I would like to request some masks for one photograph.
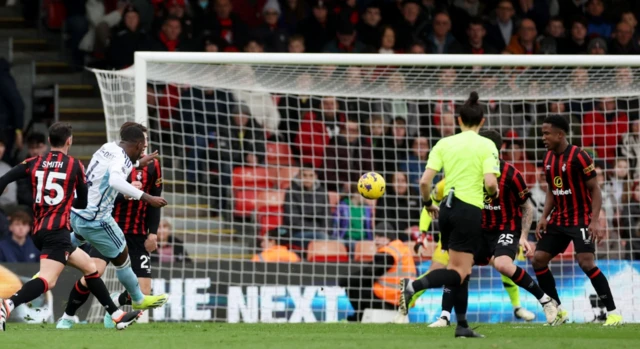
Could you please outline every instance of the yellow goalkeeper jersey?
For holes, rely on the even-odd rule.
[[[445,196],[444,192],[445,188],[445,180],[444,178],[438,182],[434,187],[431,194],[431,198],[438,206]],[[432,221],[432,219],[427,210],[423,208],[420,219],[419,228],[421,232],[425,232],[429,230],[430,225]]]

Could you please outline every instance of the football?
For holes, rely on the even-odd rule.
[[[383,196],[385,192],[386,184],[385,179],[379,174],[375,172],[369,172],[360,177],[358,184],[358,191],[364,198],[373,200],[379,198]]]

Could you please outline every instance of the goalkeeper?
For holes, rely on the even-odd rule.
[[[501,275],[503,284],[512,304],[516,318],[531,321],[535,318],[535,314],[521,306],[519,288],[508,276]],[[417,278],[420,279],[433,270],[442,269],[447,267],[449,260],[449,256],[447,251],[443,249],[439,238],[440,234],[438,233],[434,235],[434,240],[437,240],[437,246],[432,255],[432,261],[428,271]],[[428,327],[446,327],[450,325],[451,312],[453,308],[453,302],[450,296],[451,290],[445,287],[442,302],[442,312],[440,317]],[[426,235],[432,222],[432,218],[428,213],[426,209],[423,209],[420,219],[420,229],[422,235],[415,247],[420,248],[426,241]],[[445,180],[443,179],[436,184],[431,197],[438,206],[444,197]],[[414,306],[416,301],[424,291],[424,290],[417,293],[412,299],[410,307]],[[518,260],[524,260],[523,247],[519,247]]]

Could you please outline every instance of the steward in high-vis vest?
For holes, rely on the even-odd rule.
[[[399,236],[408,240],[408,234],[397,234],[389,224],[381,224],[376,227],[374,234],[374,240],[378,249],[372,263],[363,267],[360,271],[340,280],[340,286],[345,288],[350,301],[354,309],[355,313],[347,318],[348,321],[360,321],[366,308],[394,310],[399,303],[400,297],[399,281],[404,278],[416,278],[416,268],[411,250]]]
[[[300,262],[300,257],[295,253],[291,251],[285,246],[279,244],[279,230],[275,229],[270,231],[262,237],[261,242],[262,252],[253,256],[252,261],[256,262],[277,263],[295,263]]]

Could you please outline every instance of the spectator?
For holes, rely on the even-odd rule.
[[[356,241],[369,240],[373,240],[372,223],[372,207],[366,204],[364,199],[360,194],[357,187],[357,183],[354,182],[349,185],[350,189],[344,196],[337,208],[334,218],[334,225],[335,229],[332,236],[334,239],[338,239],[346,244],[353,253]]]
[[[586,54],[588,45],[587,34],[587,26],[588,24],[586,18],[580,16],[573,19],[570,26],[571,30],[571,34],[569,38],[563,42],[558,53],[563,54]]]
[[[426,45],[421,41],[417,40],[412,42],[411,42],[408,49],[408,53],[413,54],[423,54],[427,53]]]
[[[335,38],[336,34],[336,23],[334,17],[329,14],[326,1],[324,0],[312,0],[312,15],[299,24],[298,31],[304,37],[305,41],[306,52],[316,53],[321,51],[329,42]]]
[[[300,126],[301,116],[312,111],[314,107],[314,101],[311,96],[304,94],[311,89],[312,79],[312,74],[304,73],[297,76],[297,88],[300,94],[288,94],[279,99],[278,105],[278,109],[282,119],[281,120],[278,128],[279,128],[280,137],[290,144],[294,141]]]
[[[621,143],[620,148],[620,152],[623,157],[629,160],[630,164],[631,171],[633,178],[637,180],[640,176],[640,120],[635,120],[631,122],[631,132],[623,134]]]
[[[6,188],[3,193],[0,193],[0,208],[5,207],[9,205],[17,205],[17,185],[15,182],[11,182]],[[0,177],[4,175],[12,169],[12,166],[1,160],[0,161]],[[6,144],[4,139],[0,138],[0,159],[2,159],[4,154],[6,150]]]
[[[394,49],[396,40],[396,34],[394,29],[390,26],[384,26],[381,30],[382,35],[378,44],[379,50],[378,48],[378,53],[387,54],[392,54],[396,52]]]
[[[0,242],[0,262],[11,263],[36,263],[39,261],[40,253],[29,236],[29,233],[31,229],[32,219],[28,213],[20,210],[15,210],[10,217],[10,223],[9,227],[10,235]]]
[[[309,11],[306,1],[300,0],[285,0],[281,2],[282,8],[282,12],[281,21],[285,28],[288,30],[289,34],[293,34],[297,32],[298,26],[305,18]]]
[[[237,14],[233,12],[233,6],[231,0],[213,0],[213,12],[210,16],[211,18],[205,25],[205,34],[221,39],[226,45],[225,52],[237,52],[244,47],[248,38],[248,28],[244,21]]]
[[[621,240],[618,231],[610,224],[610,220],[605,210],[601,210],[599,219],[598,221],[602,232],[604,232],[604,238],[598,241],[596,247],[596,258],[600,259],[619,260],[624,260],[626,252],[625,254],[624,248],[621,244]]]
[[[608,53],[608,47],[606,41],[601,38],[597,37],[592,39],[591,39],[587,47],[587,52],[588,54],[597,55],[604,55]]]
[[[538,31],[542,31],[550,20],[549,1],[547,0],[521,0],[517,2],[516,11],[516,15],[521,18],[527,18],[532,20],[535,24]]]
[[[105,5],[105,1],[101,0],[87,0],[86,5],[86,11],[88,22],[88,30],[80,42],[79,45],[80,50],[87,52],[93,52],[103,56],[110,40],[111,28],[115,27],[121,22],[123,13],[126,7],[126,2],[118,2],[116,9],[107,13],[108,10]]]
[[[304,115],[300,123],[300,127],[294,139],[293,149],[300,154],[300,161],[304,164],[311,164],[315,167],[321,167],[324,162],[324,156],[325,148],[331,139],[329,133],[326,128],[321,116],[316,112],[310,111]]]
[[[261,13],[262,15],[262,10],[268,0],[231,0],[234,8],[234,12],[236,12],[239,19],[249,28],[254,28],[258,26],[262,20]]]
[[[226,42],[218,38],[211,36],[205,36],[203,39],[203,46],[204,52],[224,52],[226,48]]]
[[[546,27],[546,37],[556,39],[557,41],[565,38],[565,31],[564,22],[561,17],[555,16],[550,19]]]
[[[151,257],[152,263],[193,263],[192,259],[189,256],[184,246],[184,242],[180,239],[174,236],[174,226],[173,219],[169,217],[163,217],[158,227],[157,234],[158,247],[156,251],[151,253]]]
[[[378,172],[385,173],[391,173],[396,171],[398,165],[407,159],[408,149],[408,136],[407,134],[406,119],[400,117],[396,117],[393,122],[383,142],[381,147],[374,149],[374,167]]]
[[[255,53],[264,53],[264,45],[261,41],[254,39],[250,39],[246,44],[243,49],[244,52]]]
[[[262,252],[253,256],[252,261],[255,262],[278,263],[295,263],[300,262],[300,257],[295,253],[290,251],[285,245],[280,242],[280,233],[278,228],[274,230],[270,231],[265,235],[260,238]]]
[[[380,114],[371,114],[368,121],[367,125],[368,131],[368,135],[367,144],[373,148],[377,148],[382,147],[384,140],[384,136],[386,132],[386,127],[385,118]]]
[[[622,198],[624,191],[628,186],[627,184],[630,180],[630,174],[629,163],[626,159],[620,158],[615,161],[615,165],[610,177],[607,183],[607,192],[611,193],[614,200],[615,208],[622,202]]]
[[[396,49],[404,49],[409,46],[409,44],[417,40],[427,43],[427,35],[429,30],[428,23],[421,14],[421,3],[417,0],[404,0],[402,3],[402,19],[395,27],[397,36]]]
[[[462,49],[462,53],[471,54],[496,54],[500,52],[489,44],[485,42],[486,31],[483,23],[481,19],[477,18],[474,18],[469,21],[469,24],[467,30],[467,34],[468,40],[463,44]]]
[[[133,65],[134,61],[134,53],[145,49],[149,45],[146,31],[140,27],[140,16],[137,10],[132,6],[128,6],[123,13],[123,21],[116,27],[111,35],[111,43],[108,48],[106,56],[109,63],[112,67],[119,70]]]
[[[87,13],[86,8],[87,0],[63,0],[66,9],[65,29],[68,34],[68,39],[67,46],[71,49],[72,59],[72,64],[76,70],[84,70],[84,52],[80,48],[80,43],[89,29],[89,22],[87,18]],[[5,123],[0,123],[1,125]]]
[[[356,39],[356,33],[353,25],[351,22],[342,20],[338,25],[336,33],[337,38],[327,43],[323,49],[323,52],[330,53],[365,53],[366,46]]]
[[[444,12],[442,12],[435,15],[433,23],[433,29],[432,33],[428,35],[426,43],[430,46],[428,49],[430,53],[453,54],[462,52],[462,48],[451,32],[451,20],[448,14]]]
[[[582,122],[583,147],[592,147],[596,150],[598,157],[612,164],[616,156],[618,147],[622,139],[622,136],[628,132],[628,117],[625,112],[616,110],[616,101],[612,98],[605,98],[596,104],[597,110],[584,115]]]
[[[359,15],[357,5],[357,0],[341,0],[334,4],[333,11],[338,18],[339,21],[346,21],[350,23],[355,26],[359,23]]]
[[[602,210],[606,212],[607,219],[609,219],[608,226],[613,226],[614,218],[619,216],[622,208],[621,203],[623,202],[620,200],[616,200],[614,193],[611,192],[612,187],[608,185],[605,172],[603,168],[599,165],[596,165],[597,181],[599,186],[601,190],[602,202]],[[624,190],[628,190],[630,186],[629,187],[629,182],[624,182]]]
[[[312,166],[308,165],[304,165],[301,169],[298,177],[294,178],[288,191],[285,196],[283,220],[283,224],[288,230],[291,237],[291,244],[303,250],[306,250],[311,240],[324,240],[328,239],[329,222],[330,216],[329,210],[328,193],[326,189],[319,181],[316,172]]]
[[[320,115],[328,135],[330,139],[334,139],[340,132],[340,127],[339,125],[341,121],[338,109],[338,103],[335,97],[331,96],[326,97],[322,98],[320,107],[321,115]]]
[[[382,19],[380,6],[378,2],[374,1],[367,4],[364,12],[362,15],[362,20],[358,22],[356,29],[359,40],[364,44],[371,47],[377,47],[380,43],[381,23]]]
[[[517,29],[514,17],[515,13],[514,7],[510,0],[502,0],[498,2],[496,12],[497,16],[496,23],[488,28],[487,42],[497,49],[501,53],[511,41],[513,36],[517,33]]]
[[[44,134],[37,132],[32,132],[27,136],[26,141],[28,152],[28,158],[44,155],[48,149],[46,138]],[[24,178],[16,181],[17,189],[17,196],[18,204],[31,207],[33,203],[31,180],[31,178]]]
[[[419,182],[423,172],[424,172],[424,168],[427,161],[430,148],[429,145],[429,140],[425,137],[417,137],[413,139],[412,148],[412,153],[410,154],[405,162],[400,164],[399,169],[401,171],[408,174],[409,181],[411,188],[414,192],[419,192]]]
[[[275,139],[278,134],[278,126],[280,123],[280,115],[278,111],[277,106],[271,94],[258,90],[236,90],[231,93],[235,100],[248,106],[251,114],[259,124],[263,126],[268,133],[268,139]],[[246,65],[242,66],[237,66],[239,76],[243,76],[245,82],[250,86],[258,85],[255,78],[255,74],[251,66]]]
[[[417,274],[412,252],[400,238],[403,234],[398,234],[390,227],[386,227],[376,228],[375,233],[375,242],[378,249],[371,264],[364,266],[353,275],[339,279],[339,285],[345,289],[350,302],[354,310],[354,314],[347,317],[347,321],[354,322],[361,321],[365,308],[395,310],[400,302],[400,290],[396,286],[405,275],[412,278]]]
[[[603,14],[605,10],[604,3],[602,0],[589,0],[586,7],[586,11],[588,18],[588,23],[587,31],[588,35],[601,36],[599,37],[607,38],[611,37],[612,31],[612,25],[604,18]]]
[[[22,131],[24,124],[24,103],[15,81],[10,71],[10,65],[5,58],[0,58],[0,139],[3,139],[5,148],[4,156],[0,156],[0,161],[3,161],[10,165],[15,165],[14,156],[14,151],[23,149],[23,140]]]
[[[448,111],[440,116],[440,123],[436,127],[436,131],[435,140],[442,138],[451,136],[455,134],[456,130],[456,126],[455,117],[453,113]]]
[[[640,54],[640,47],[637,42],[634,38],[634,31],[632,26],[626,22],[619,22],[616,27],[615,36],[610,43],[610,48],[609,53],[612,54],[634,54],[632,55]]]
[[[300,35],[294,35],[289,38],[288,47],[288,52],[291,53],[305,53],[306,49],[305,44],[304,37]]]
[[[232,111],[229,124],[218,127],[219,136],[217,142],[222,160],[222,163],[229,164],[234,167],[243,165],[245,155],[249,153],[258,154],[258,163],[263,163],[266,152],[266,138],[264,128],[253,118],[249,109],[245,104],[235,105]],[[230,177],[231,173],[230,167],[226,172]],[[222,184],[230,184],[230,181]]]
[[[413,101],[409,101],[399,98],[393,99],[383,99],[371,103],[373,110],[386,116],[388,123],[398,118],[403,118],[407,126],[407,133],[410,137],[418,133],[420,112],[418,104]],[[387,84],[389,95],[396,96],[402,96],[406,94],[405,83],[405,77],[401,72],[396,71],[389,74]]]
[[[412,226],[418,226],[421,212],[421,203],[417,194],[412,192],[407,180],[406,174],[402,172],[394,172],[391,176],[387,176],[387,187],[385,195],[377,201],[375,214],[376,222],[384,222],[391,225],[394,231],[401,232],[406,232]]]
[[[190,51],[193,49],[187,40],[181,39],[182,27],[181,21],[176,17],[169,16],[165,19],[161,29],[157,36],[151,40],[150,47],[150,51],[167,51],[171,52],[178,51]]]
[[[179,19],[181,23],[181,39],[186,40],[190,42],[200,35],[200,32],[196,32],[196,30],[202,31],[202,25],[194,25],[194,20],[191,15],[187,10],[185,0],[164,0],[160,14],[160,17],[153,26],[152,31],[156,32],[160,31],[165,18],[170,17],[175,17]]]
[[[346,122],[340,133],[325,150],[325,172],[324,181],[328,190],[333,191],[349,192],[351,184],[357,182],[362,174],[373,169],[372,164],[372,152],[370,147],[366,145],[361,136],[360,127],[357,119],[353,118]]]
[[[263,42],[267,52],[286,52],[288,49],[288,32],[284,26],[280,24],[278,19],[281,14],[280,6],[277,0],[268,0],[263,9],[262,12],[263,23],[254,30],[254,36],[259,42]]]
[[[518,30],[518,34],[513,36],[509,44],[506,49],[506,52],[513,54],[533,54],[538,53],[540,46],[536,40],[537,32],[535,24],[532,20],[528,19],[524,19],[520,24],[520,26]]]
[[[503,155],[504,160],[511,163],[515,168],[519,170],[522,174],[528,187],[532,187],[536,182],[536,166],[532,162],[528,160],[524,148],[523,141],[519,139],[506,140],[506,146]]]
[[[638,22],[636,17],[633,11],[627,10],[621,14],[621,21],[625,22],[630,25],[633,29],[634,35],[634,39],[637,39],[640,33],[639,34]]]
[[[627,258],[634,260],[640,260],[640,185],[637,181],[629,188],[631,189],[628,194],[624,196],[621,215],[620,213],[620,236],[626,243],[628,254]]]
[[[462,43],[467,41],[467,36],[466,32],[469,27],[470,21],[481,16],[484,11],[485,4],[479,0],[453,0],[451,5],[448,9],[452,24],[452,33],[458,42]]]
[[[569,18],[577,15],[581,15],[584,13],[586,4],[587,4],[588,0],[574,0],[568,1],[558,0],[558,4],[560,16],[564,18]]]

